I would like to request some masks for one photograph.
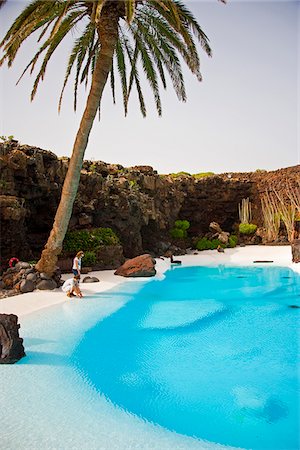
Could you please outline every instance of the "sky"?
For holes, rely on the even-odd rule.
[[[101,120],[95,120],[84,159],[100,160],[125,166],[149,165],[162,174],[182,171],[193,173],[211,171],[216,173],[242,171],[254,171],[258,169],[273,170],[300,164],[300,135],[299,131],[300,115],[300,1],[261,1],[229,0],[226,5],[216,0],[194,0],[186,2],[209,39],[214,54],[211,59],[200,49],[201,69],[203,80],[200,84],[184,67],[187,96],[187,102],[183,103],[178,101],[170,83],[166,92],[162,90],[163,116],[158,118],[150,89],[145,85],[144,89],[148,113],[146,119],[141,116],[136,98],[130,99],[128,116],[124,117],[122,98],[118,95],[116,106],[112,101],[110,87],[106,86],[102,101]],[[31,57],[36,46],[36,39],[30,39],[21,48],[12,68],[0,67],[0,135],[12,135],[21,143],[35,146],[52,151],[59,156],[70,156],[74,140],[85,103],[86,91],[82,88],[77,114],[73,113],[73,86],[70,82],[65,96],[62,111],[58,114],[57,105],[70,49],[75,35],[67,40],[49,66],[44,80],[34,101],[30,103],[30,94],[34,78],[26,75],[16,87],[16,82]],[[0,39],[11,23],[29,2],[8,0],[0,12]]]

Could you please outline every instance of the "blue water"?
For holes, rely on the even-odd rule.
[[[256,449],[288,450],[299,449],[299,381],[297,377],[297,364],[299,356],[299,310],[289,305],[300,305],[300,277],[289,269],[272,267],[241,268],[227,267],[182,267],[166,272],[166,279],[147,282],[126,305],[86,332],[71,356],[71,362],[88,382],[112,402],[127,411],[154,423],[183,434],[226,445]]]

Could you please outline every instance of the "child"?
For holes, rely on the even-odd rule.
[[[84,252],[83,251],[79,251],[76,255],[74,259],[73,260],[73,264],[72,271],[74,275],[79,275],[80,278],[81,270],[81,259],[83,258],[84,254]]]
[[[82,298],[83,296],[79,286],[79,283],[80,275],[74,275],[73,279],[69,279],[65,281],[62,287],[62,289],[65,293],[66,292],[68,297],[72,297],[76,295],[77,297]]]

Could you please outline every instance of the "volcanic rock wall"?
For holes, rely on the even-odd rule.
[[[191,176],[172,177],[159,175],[150,166],[138,166],[129,168],[98,162],[84,161],[79,190],[75,202],[69,230],[93,227],[111,227],[120,238],[126,257],[132,257],[147,251],[158,253],[163,250],[164,243],[170,240],[169,230],[177,219],[187,219],[191,222],[190,234],[194,236],[206,234],[210,221],[217,221],[224,230],[230,231],[238,221],[238,205],[243,198],[251,197],[255,224],[262,225],[260,197],[270,182],[283,189],[288,178],[293,183],[299,175],[299,166],[273,172],[259,173],[226,174],[197,179]],[[2,261],[14,256],[26,260],[35,259],[39,256],[48,236],[60,197],[63,181],[68,167],[68,158],[59,158],[51,152],[13,142],[0,144],[0,233],[0,253]]]

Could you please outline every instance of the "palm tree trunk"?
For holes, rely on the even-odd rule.
[[[114,9],[109,8],[106,14],[104,13],[98,28],[98,33],[101,46],[93,74],[91,86],[84,111],[76,137],[67,173],[64,182],[60,202],[54,220],[54,224],[47,242],[40,259],[35,267],[40,272],[52,275],[55,270],[58,258],[61,251],[64,238],[67,231],[72,212],[73,207],[79,184],[81,171],[84,155],[88,142],[90,132],[99,106],[101,101],[102,95],[112,64],[113,56],[118,36],[118,24],[119,16]]]

